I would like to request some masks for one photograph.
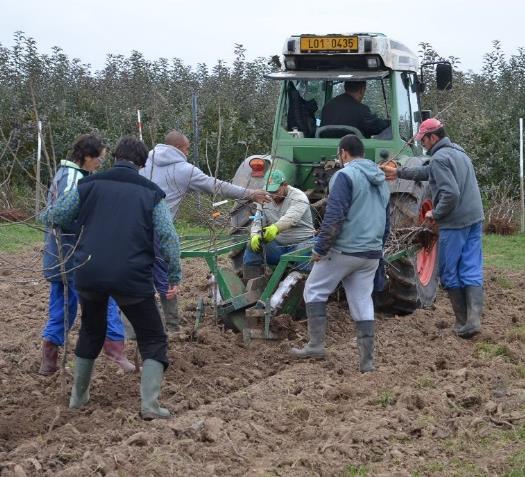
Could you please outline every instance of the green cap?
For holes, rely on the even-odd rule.
[[[283,183],[286,182],[286,178],[282,171],[278,170],[275,170],[270,173],[266,173],[264,180],[266,185],[265,189],[269,192],[276,192]]]

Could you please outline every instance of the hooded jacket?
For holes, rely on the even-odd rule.
[[[381,258],[385,238],[388,232],[388,208],[390,192],[383,173],[374,162],[367,159],[355,159],[348,163],[332,177],[329,186],[329,195],[326,211],[314,251],[322,256],[327,254],[331,248],[343,253],[371,258]]]
[[[145,167],[139,171],[141,175],[158,185],[166,195],[166,200],[173,219],[176,218],[180,204],[187,193],[200,191],[211,195],[215,194],[232,199],[240,199],[248,197],[246,189],[214,178],[207,175],[198,168],[188,162],[186,156],[178,149],[170,145],[158,144],[149,154]]]
[[[57,228],[54,230],[50,227],[46,228],[44,240],[45,241],[43,259],[44,276],[49,281],[62,282],[62,277],[60,268],[61,262],[59,257],[62,256],[65,261],[64,266],[69,281],[73,279],[73,273],[67,273],[74,268],[73,258],[73,254],[77,240],[78,227],[74,224],[68,228]],[[47,198],[47,207],[52,207],[60,197],[69,191],[76,188],[79,180],[88,175],[88,172],[82,169],[74,162],[66,160],[62,160],[50,186]],[[60,233],[61,253],[59,255],[56,233]]]
[[[457,229],[467,227],[484,220],[484,215],[481,197],[473,165],[470,159],[465,152],[459,145],[452,143],[448,137],[444,137],[431,148],[429,153],[432,157],[429,164],[418,167],[411,167],[401,168],[398,172],[398,178],[419,181],[428,181],[431,189],[433,204],[433,216],[440,228],[446,228]]]

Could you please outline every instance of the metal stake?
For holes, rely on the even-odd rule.
[[[520,190],[521,212],[521,234],[525,233],[525,190],[523,184],[523,118],[520,118]]]

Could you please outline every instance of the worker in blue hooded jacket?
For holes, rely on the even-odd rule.
[[[325,357],[325,338],[327,323],[326,308],[327,300],[341,282],[344,287],[351,317],[356,324],[358,349],[360,357],[359,370],[364,373],[374,370],[373,357],[375,328],[373,299],[374,279],[382,254],[389,227],[389,190],[384,174],[373,161],[364,158],[364,146],[360,139],[350,134],[342,138],[339,144],[338,155],[344,167],[333,176],[329,185],[329,194],[325,213],[312,254],[314,265],[305,285],[304,294],[308,323],[309,341],[302,349],[295,348],[290,351],[296,358]]]

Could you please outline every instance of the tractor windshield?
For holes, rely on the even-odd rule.
[[[307,137],[341,137],[346,134],[353,133],[363,137],[381,137],[386,139],[391,138],[390,122],[391,106],[391,95],[390,76],[382,78],[370,79],[363,81],[346,81],[308,80],[303,79],[291,80],[285,83],[286,92],[284,106],[281,111],[281,126],[288,131],[297,131]]]

